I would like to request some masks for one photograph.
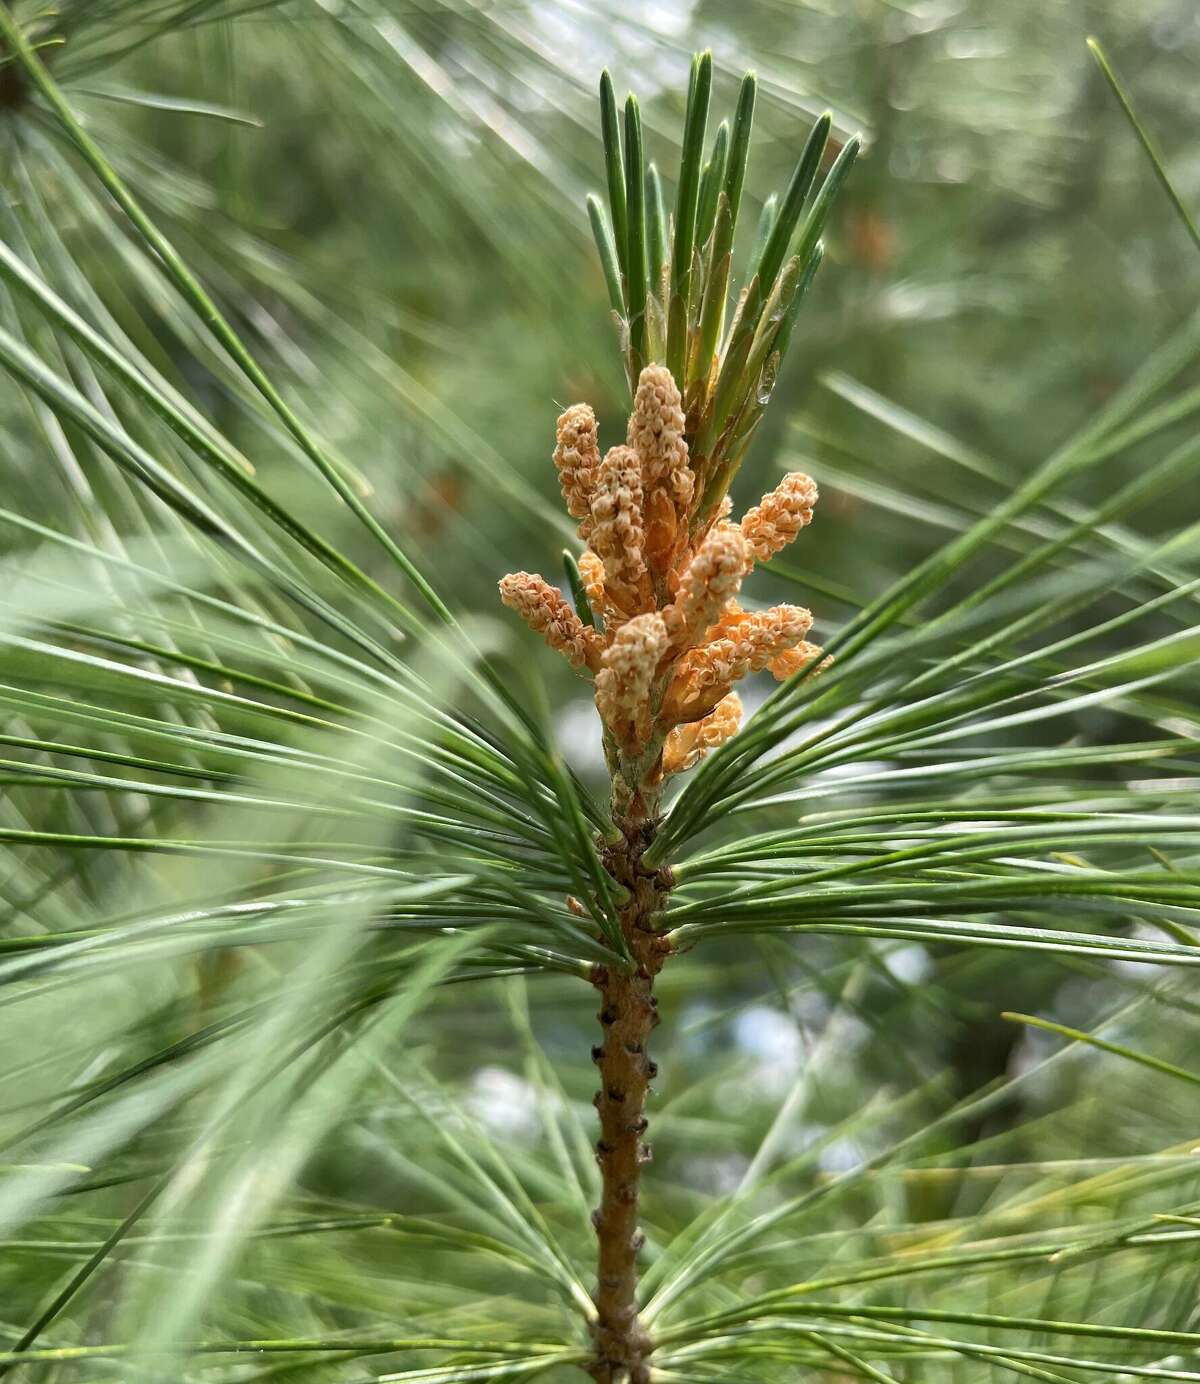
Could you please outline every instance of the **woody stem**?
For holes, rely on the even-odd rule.
[[[602,998],[598,1015],[604,1039],[592,1052],[601,1076],[595,1099],[600,1121],[600,1137],[596,1147],[601,1176],[600,1204],[592,1215],[598,1242],[594,1356],[588,1370],[597,1384],[648,1384],[652,1343],[639,1320],[636,1293],[638,1280],[637,1257],[643,1238],[638,1222],[641,1170],[651,1155],[644,1138],[647,1126],[645,1111],[650,1082],[657,1071],[647,1052],[649,1036],[659,1020],[653,982],[667,954],[662,937],[653,931],[654,917],[664,907],[670,883],[669,874],[642,866],[641,857],[655,835],[652,821],[622,822],[624,841],[609,850],[606,862],[611,874],[627,887],[630,897],[621,915],[622,929],[635,963],[631,970],[598,966],[592,978]]]

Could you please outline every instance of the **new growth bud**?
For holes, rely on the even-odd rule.
[[[685,421],[680,393],[668,368],[650,364],[641,372],[627,431],[627,441],[639,458],[643,482],[647,561],[657,573],[669,572],[679,551],[687,540],[689,515],[695,487],[684,436]]]
[[[645,558],[642,473],[637,453],[628,446],[611,448],[600,465],[591,499],[591,546],[603,562],[607,613],[618,623],[652,607],[651,585]]]
[[[801,529],[811,522],[818,494],[815,482],[803,472],[793,472],[786,475],[776,488],[764,496],[760,502],[749,510],[741,521],[741,528],[756,562],[764,564],[796,538]]]
[[[659,663],[667,647],[667,631],[662,617],[655,612],[635,616],[621,627],[602,656],[600,669],[596,676],[596,704],[605,722],[622,746],[636,752],[639,742],[649,735],[649,705],[651,689]]]
[[[518,613],[533,630],[542,636],[547,644],[566,658],[573,668],[595,670],[599,668],[603,645],[603,639],[596,630],[584,625],[558,589],[536,574],[519,572],[504,576],[499,584],[502,602]]]
[[[663,774],[667,775],[683,772],[695,766],[709,750],[718,747],[735,734],[740,727],[743,711],[741,700],[737,693],[728,693],[710,714],[699,721],[674,728],[666,739],[663,756]]]
[[[580,522],[580,536],[586,537],[585,531],[590,524],[590,500],[600,462],[597,422],[594,412],[587,404],[577,404],[567,409],[557,420],[557,441],[553,456],[568,514]]]
[[[807,641],[813,617],[803,608],[786,604],[755,612],[739,605],[742,582],[755,563],[767,563],[811,521],[817,497],[816,483],[801,472],[790,473],[737,523],[731,521],[728,495],[707,496],[705,519],[686,441],[686,417],[677,382],[666,365],[650,364],[640,372],[624,443],[599,455],[597,420],[588,405],[575,405],[559,416],[554,459],[567,509],[589,544],[577,561],[584,590],[602,629],[585,625],[558,589],[528,572],[512,574],[500,583],[502,599],[576,668],[594,675],[596,705],[604,724],[611,767],[624,805],[656,794],[664,776],[685,771],[738,731],[743,710],[732,686],[747,674],[768,670],[780,680],[812,667],[821,650]]]

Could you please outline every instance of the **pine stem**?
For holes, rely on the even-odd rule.
[[[669,951],[663,935],[654,931],[655,916],[664,908],[672,880],[668,870],[645,867],[641,858],[655,836],[655,822],[646,819],[621,821],[623,840],[606,852],[605,867],[629,891],[630,900],[621,913],[622,928],[637,967],[623,972],[598,965],[592,979],[601,996],[602,1043],[592,1050],[601,1078],[595,1100],[602,1130],[596,1148],[602,1179],[600,1204],[592,1216],[598,1239],[597,1285],[594,1298],[597,1314],[593,1330],[595,1354],[588,1371],[597,1384],[649,1384],[652,1342],[639,1321],[636,1294],[638,1280],[637,1257],[644,1238],[638,1224],[641,1171],[652,1155],[643,1138],[647,1127],[645,1104],[656,1069],[647,1052],[650,1034],[659,1021],[653,983]]]

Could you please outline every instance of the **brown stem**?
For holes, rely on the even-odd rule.
[[[647,1127],[645,1103],[656,1068],[648,1054],[648,1039],[659,1018],[652,986],[668,950],[664,939],[653,931],[654,917],[665,904],[671,881],[668,871],[644,868],[640,859],[654,837],[653,821],[623,822],[624,841],[608,850],[605,863],[611,875],[627,888],[631,897],[621,913],[622,929],[636,964],[632,971],[598,966],[592,978],[601,996],[600,1020],[604,1041],[592,1051],[601,1077],[595,1099],[602,1131],[596,1147],[602,1182],[600,1204],[592,1216],[598,1239],[597,1285],[594,1296],[597,1315],[593,1328],[595,1354],[588,1370],[597,1384],[648,1384],[652,1342],[640,1323],[637,1306],[637,1255],[644,1238],[638,1224],[641,1169],[652,1155],[643,1138]]]

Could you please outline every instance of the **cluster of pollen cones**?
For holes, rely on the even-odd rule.
[[[500,581],[501,598],[576,669],[594,678],[596,706],[605,725],[607,745],[633,788],[651,788],[666,775],[685,770],[738,731],[742,704],[732,686],[748,673],[767,669],[780,681],[811,664],[821,651],[807,640],[813,618],[807,610],[789,604],[748,612],[737,602],[743,580],[756,564],[766,563],[810,522],[817,497],[816,484],[804,473],[790,473],[738,522],[731,522],[729,500],[702,496],[704,477],[694,474],[684,436],[685,419],[676,383],[667,367],[653,363],[641,370],[625,443],[599,455],[596,416],[586,404],[573,405],[558,418],[554,458],[567,508],[587,546],[578,564],[596,624],[585,623],[557,588],[538,575],[518,571]]]

